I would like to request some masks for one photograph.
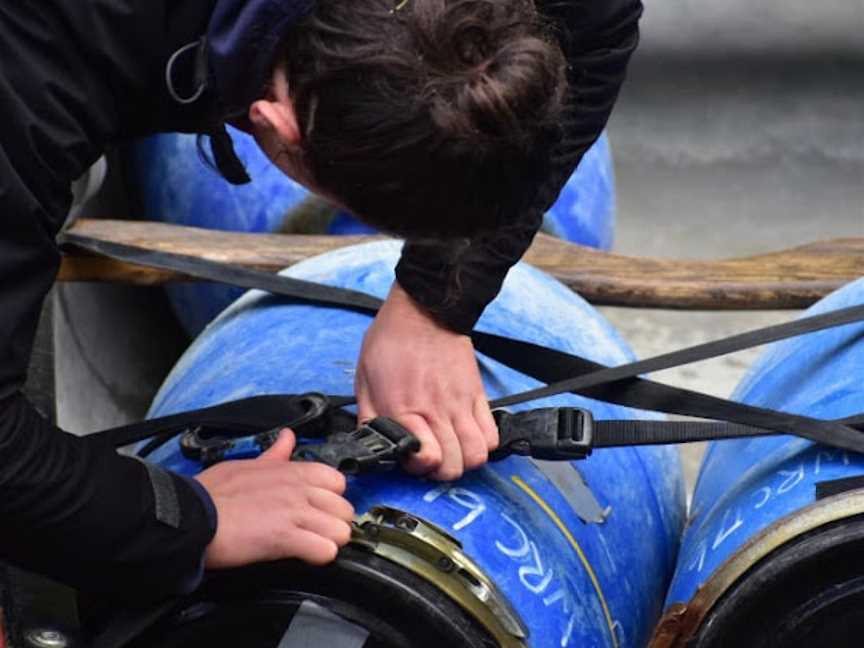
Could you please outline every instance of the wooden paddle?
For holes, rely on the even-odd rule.
[[[710,261],[631,257],[600,251],[539,234],[524,260],[556,277],[594,304],[683,309],[780,309],[805,307],[848,282],[864,275],[864,238],[849,238],[814,243],[778,252],[742,258]],[[98,239],[230,263],[246,267],[275,272],[311,256],[383,237],[232,233],[144,221],[82,220],[75,223],[71,231]],[[189,279],[175,273],[121,263],[71,250],[64,257],[59,276],[60,281],[120,282],[141,285],[156,285]]]

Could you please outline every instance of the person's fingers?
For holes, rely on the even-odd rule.
[[[290,478],[290,482],[324,489],[340,495],[345,492],[347,485],[345,476],[334,468],[321,463],[313,462],[293,462]]]
[[[280,450],[275,445],[254,461],[223,462],[200,473],[196,478],[209,486],[215,486],[229,475],[236,475],[238,470],[237,464],[248,464],[242,467],[243,483],[247,489],[273,490],[301,488],[305,486],[310,486],[325,489],[340,495],[344,493],[347,487],[346,477],[334,468],[318,462],[294,461],[288,462],[277,454]],[[266,454],[275,450],[273,454]]]
[[[456,436],[459,440],[464,469],[471,470],[483,465],[488,459],[487,439],[472,415],[459,417],[455,422],[453,428]]]
[[[317,509],[334,516],[349,523],[353,520],[355,511],[350,502],[333,492],[328,490],[315,488],[311,490],[308,496],[309,503]]]
[[[424,475],[436,470],[441,466],[443,458],[441,445],[426,420],[420,415],[406,415],[399,417],[394,417],[397,423],[401,424],[419,440],[421,446],[419,451],[411,456],[405,463],[405,469],[410,473]]]
[[[492,451],[498,448],[500,442],[498,429],[487,400],[484,394],[475,399],[473,411],[474,417],[485,437],[488,451]]]
[[[357,405],[358,421],[363,422],[376,418],[378,416],[375,410],[368,388],[366,380],[362,374],[358,374],[355,384],[355,393],[357,400]]]
[[[314,565],[324,565],[333,561],[337,557],[339,548],[334,541],[302,528],[295,528],[283,535],[280,550],[281,555],[275,557],[275,559],[290,558],[295,557]]]
[[[441,445],[442,455],[441,466],[430,474],[431,478],[443,481],[452,481],[460,478],[464,472],[464,462],[461,444],[450,421],[442,420],[434,422],[433,432]]]
[[[321,536],[334,542],[339,546],[343,546],[349,542],[351,535],[351,527],[349,523],[343,520],[311,507],[296,514],[297,525],[301,528]]]
[[[273,445],[258,457],[258,461],[289,461],[296,445],[296,439],[292,429],[286,428],[279,433],[279,437]]]

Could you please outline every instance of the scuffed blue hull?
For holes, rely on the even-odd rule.
[[[841,513],[842,501],[816,503],[816,484],[864,474],[864,457],[820,446],[796,437],[778,436],[711,443],[703,463],[693,499],[692,510],[675,575],[667,600],[667,607],[687,605],[698,596],[702,597],[718,583],[752,565],[737,565],[742,560],[770,560],[770,553],[807,533],[818,533],[819,524],[855,514],[855,510]],[[857,415],[864,411],[864,324],[853,324],[777,343],[768,348],[742,382],[733,398],[750,404],[828,419]],[[864,303],[864,279],[829,295],[806,313],[812,315]]]

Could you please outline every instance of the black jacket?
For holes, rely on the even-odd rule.
[[[567,59],[570,89],[564,115],[563,136],[553,154],[554,172],[537,192],[533,209],[516,225],[458,249],[444,245],[406,244],[396,272],[399,282],[415,299],[453,329],[465,332],[470,331],[484,309],[498,293],[509,269],[523,256],[540,227],[544,213],[549,209],[583,156],[600,135],[608,119],[624,78],[627,64],[638,43],[638,23],[642,10],[641,0],[536,0],[539,11],[552,22]]]
[[[193,481],[165,473],[153,480],[144,463],[118,455],[100,439],[76,438],[49,425],[21,395],[41,303],[54,280],[60,262],[55,237],[70,207],[70,183],[91,165],[110,143],[157,130],[196,130],[209,116],[177,105],[166,92],[162,74],[169,54],[203,33],[212,7],[209,1],[125,0],[17,0],[0,4],[0,269],[0,558],[53,576],[84,589],[126,595],[157,596],[192,589],[201,577],[203,550],[213,536],[215,518],[208,495]]]
[[[117,455],[99,439],[76,438],[49,425],[21,395],[41,303],[54,280],[60,261],[55,239],[70,206],[70,184],[112,143],[158,131],[212,132],[219,124],[219,98],[212,93],[185,107],[172,100],[163,79],[170,54],[205,34],[216,0],[19,0],[0,4],[0,366],[0,557],[91,591],[159,595],[185,591],[195,586],[200,576],[203,551],[215,530],[215,514],[208,496],[193,480],[157,472],[136,460]],[[399,281],[414,298],[455,329],[468,330],[499,289],[504,276],[528,246],[546,209],[604,126],[637,38],[639,0],[540,0],[543,10],[556,20],[570,64],[571,97],[565,126],[567,135],[555,155],[557,172],[540,191],[537,205],[521,227],[475,243],[457,255],[443,246],[408,245],[397,270]],[[444,299],[457,272],[462,288],[456,299]],[[176,73],[191,80],[194,66],[181,60]]]

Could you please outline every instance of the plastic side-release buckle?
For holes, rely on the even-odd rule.
[[[393,420],[385,417],[379,417],[363,424],[355,431],[346,433],[340,432],[329,435],[323,443],[305,444],[297,448],[293,455],[292,459],[319,462],[329,465],[346,474],[389,471],[395,468],[400,460],[420,450],[420,441],[405,428]]]
[[[580,408],[563,408],[542,408],[516,413],[511,413],[504,410],[494,410],[493,415],[498,426],[500,441],[499,448],[491,454],[491,460],[497,460],[515,454],[548,460],[577,460],[587,458],[592,453],[593,431],[593,417],[591,411]]]
[[[303,413],[282,425],[260,433],[240,435],[206,425],[195,426],[182,433],[179,440],[181,451],[186,458],[199,461],[206,467],[225,460],[255,458],[274,444],[282,428],[290,427],[298,436],[315,437],[323,435],[326,415],[330,409],[329,399],[323,394],[313,392],[296,396],[297,404],[302,408]]]
[[[198,426],[183,433],[180,439],[180,445],[181,451],[185,457],[199,461],[206,467],[222,461],[229,460],[254,458],[271,447],[277,438],[279,430],[272,430],[258,434],[239,437],[228,437],[207,432],[205,427]]]

